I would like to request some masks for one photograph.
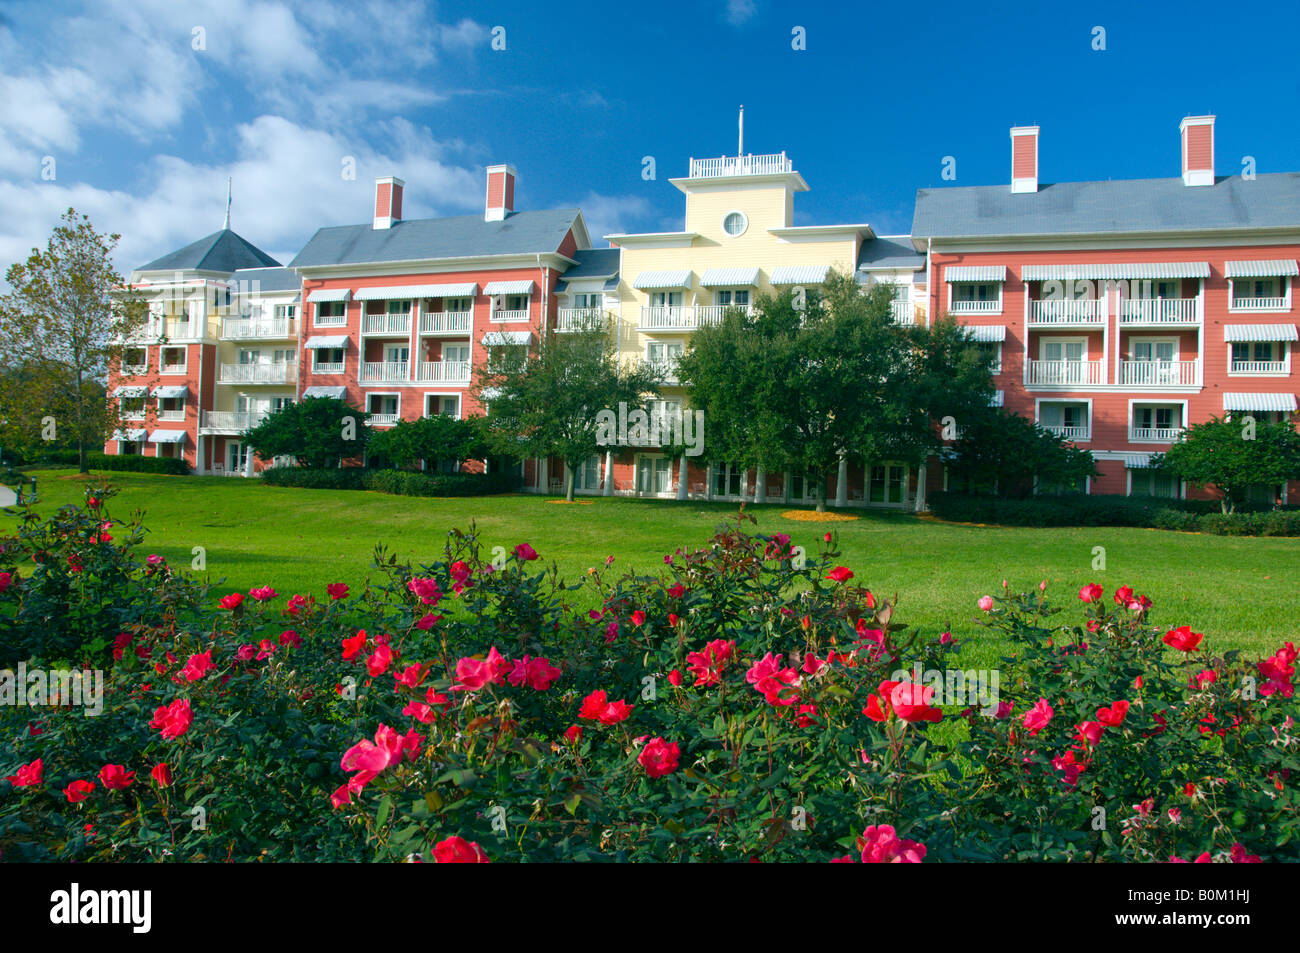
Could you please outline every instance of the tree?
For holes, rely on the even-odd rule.
[[[973,492],[992,494],[995,490],[1002,496],[1027,495],[1036,477],[1041,486],[1072,485],[1096,474],[1096,466],[1091,454],[1062,440],[1049,430],[1026,417],[989,407],[965,419],[951,449],[953,456],[948,464],[949,474]]]
[[[581,330],[563,333],[545,332],[539,348],[532,352],[523,347],[492,348],[492,358],[478,369],[473,390],[477,399],[488,407],[487,422],[490,445],[505,457],[559,457],[566,465],[566,499],[574,499],[574,475],[584,460],[603,449],[601,411],[617,412],[621,403],[632,409],[642,409],[647,396],[657,394],[661,376],[644,364],[620,366],[610,327],[596,324]]]
[[[863,291],[852,277],[832,272],[821,294],[789,292],[758,298],[755,313],[731,312],[718,325],[697,331],[681,364],[681,379],[689,385],[692,405],[704,411],[712,459],[733,459],[764,467],[783,466],[807,474],[817,489],[817,509],[824,512],[826,479],[844,454],[919,463],[939,446],[938,419],[969,417],[988,404],[992,394],[988,363],[954,325],[928,327],[895,324],[891,312],[894,291],[884,285]]]
[[[1253,484],[1278,484],[1300,478],[1300,435],[1290,422],[1258,424],[1254,417],[1248,415],[1240,419],[1213,417],[1206,422],[1189,426],[1179,442],[1174,443],[1166,453],[1153,457],[1152,465],[1190,483],[1216,487],[1221,492],[1221,512],[1230,513],[1246,498],[1248,488]]]
[[[422,462],[435,465],[440,461],[463,461],[483,458],[488,451],[482,417],[475,417],[464,419],[438,414],[411,421],[402,420],[389,429],[375,432],[371,438],[368,448],[370,455],[384,458],[400,469]]]
[[[256,427],[248,431],[243,437],[252,447],[259,458],[269,460],[277,456],[294,456],[300,465],[313,468],[333,468],[339,466],[342,460],[356,459],[362,456],[373,434],[367,424],[370,415],[353,407],[344,400],[330,397],[306,397],[296,403],[287,404],[267,417]]]
[[[14,372],[0,377],[0,407],[5,407],[6,427],[16,442],[58,440],[62,433],[78,451],[80,471],[87,472],[87,450],[101,447],[118,419],[115,406],[104,397],[104,380],[121,355],[126,341],[146,324],[147,308],[142,298],[127,287],[110,260],[121,236],[99,234],[87,218],[68,208],[42,251],[35,248],[25,262],[12,264],[4,275],[11,290],[0,298],[0,363]]]

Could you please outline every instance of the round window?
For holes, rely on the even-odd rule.
[[[725,216],[723,223],[724,229],[728,235],[735,236],[739,236],[745,232],[748,224],[746,216],[742,212],[734,211]]]

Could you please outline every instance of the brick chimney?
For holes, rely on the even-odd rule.
[[[487,180],[485,214],[485,221],[501,221],[514,211],[515,186],[517,171],[510,164],[501,164],[487,167]]]
[[[1012,144],[1012,174],[1011,189],[1012,193],[1032,193],[1038,191],[1038,126],[1011,127],[1010,133]]]
[[[394,176],[376,178],[375,189],[375,205],[373,229],[386,229],[401,220],[404,181]]]
[[[1210,115],[1183,118],[1180,124],[1182,151],[1182,176],[1185,186],[1206,186],[1214,184],[1214,127],[1215,117]]]

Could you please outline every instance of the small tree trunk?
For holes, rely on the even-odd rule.
[[[824,474],[819,477],[817,484],[816,499],[816,513],[822,513],[826,512],[826,490]]]
[[[575,478],[576,468],[570,465],[566,465],[566,500],[572,502],[575,495]]]
[[[84,437],[79,435],[78,440],[79,464],[79,472],[83,474],[88,473],[88,457],[84,442]]]

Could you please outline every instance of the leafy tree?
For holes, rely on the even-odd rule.
[[[482,459],[488,450],[482,417],[461,419],[439,414],[408,421],[402,420],[389,429],[374,432],[367,449],[372,456],[381,456],[397,467],[404,468],[423,462],[427,465],[446,460],[459,461]]]
[[[512,458],[528,456],[561,458],[567,466],[566,499],[574,499],[574,475],[584,460],[603,449],[601,410],[617,412],[621,402],[631,409],[643,409],[647,395],[657,394],[661,376],[645,364],[621,367],[610,328],[595,324],[583,330],[565,333],[547,332],[538,349],[492,348],[492,358],[477,370],[473,393],[487,408],[488,442],[497,453]]]
[[[1088,451],[1075,447],[1035,422],[1020,415],[989,407],[964,419],[952,449],[953,457],[947,465],[951,475],[977,493],[993,493],[995,488],[1001,496],[1022,496],[1028,494],[1036,477],[1041,485],[1071,485],[1096,474],[1095,462]]]
[[[1221,494],[1221,512],[1230,513],[1246,498],[1248,487],[1253,484],[1278,484],[1300,478],[1300,435],[1289,422],[1271,424],[1257,423],[1251,415],[1237,420],[1216,416],[1205,422],[1188,426],[1181,439],[1166,452],[1153,458],[1153,465],[1189,483],[1217,487]]]
[[[827,277],[822,295],[810,294],[803,300],[793,291],[758,298],[755,313],[731,312],[720,324],[697,331],[681,364],[681,378],[689,385],[692,404],[705,412],[710,458],[738,460],[767,468],[784,467],[807,474],[817,489],[817,510],[825,510],[825,483],[842,454],[919,463],[939,446],[938,420],[946,416],[969,418],[988,405],[992,392],[988,362],[952,324],[929,327],[895,324],[891,315],[892,290],[884,285],[863,291],[852,277],[834,273]]]
[[[11,291],[0,297],[0,364],[12,371],[0,377],[0,405],[4,410],[6,440],[19,444],[65,439],[78,449],[80,471],[87,472],[87,451],[101,448],[117,418],[116,408],[105,398],[104,379],[120,357],[125,341],[145,324],[148,310],[141,296],[127,288],[110,260],[121,236],[97,233],[89,219],[69,208],[53,231],[44,250],[34,249],[26,260],[9,266],[5,276]]]
[[[341,461],[361,458],[373,434],[366,424],[370,414],[352,407],[345,400],[328,397],[306,397],[296,403],[287,404],[264,419],[261,424],[247,432],[244,437],[260,459],[269,460],[277,456],[295,456],[300,465],[312,468],[333,468],[339,466]]]

